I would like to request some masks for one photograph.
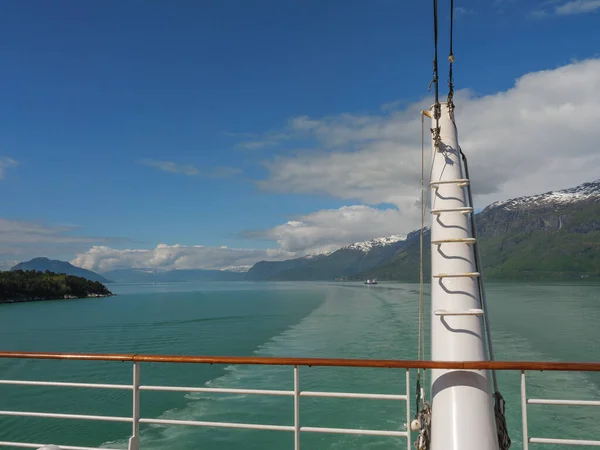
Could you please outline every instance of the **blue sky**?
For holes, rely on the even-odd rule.
[[[427,105],[427,86],[432,72],[431,3],[384,0],[312,1],[263,0],[82,2],[29,0],[0,3],[0,42],[2,55],[0,117],[0,258],[5,265],[37,254],[72,259],[94,246],[107,247],[118,260],[124,249],[154,249],[158,244],[238,248],[245,256],[210,262],[204,256],[178,263],[179,252],[171,249],[165,267],[203,267],[252,263],[252,259],[287,257],[382,234],[405,233],[415,227],[406,205],[411,201],[386,192],[405,189],[404,185],[366,186],[359,177],[343,190],[313,182],[300,172],[316,160],[332,166],[317,177],[335,179],[334,168],[355,157],[357,166],[349,166],[350,179],[365,166],[356,156],[379,151],[382,145],[412,146],[419,138],[418,105]],[[583,66],[580,61],[596,62],[599,55],[600,2],[596,0],[558,1],[457,1],[455,29],[456,83],[466,107],[486,99],[499,99],[514,87],[517,78],[571,65],[596,82],[597,66]],[[587,174],[574,167],[568,177],[553,177],[545,184],[521,184],[522,189],[512,191],[506,178],[493,185],[481,187],[480,206],[503,197],[565,187],[586,181]],[[379,141],[367,133],[365,122],[378,129],[412,124],[404,141],[401,135]],[[442,81],[446,78],[448,4],[440,1]],[[99,270],[113,268],[88,255],[77,260],[82,265]],[[533,92],[513,93],[520,98],[540,94]],[[146,259],[125,264],[151,264]],[[371,157],[386,166],[377,152]],[[587,168],[589,155],[581,151]],[[377,170],[368,179],[379,179]]]

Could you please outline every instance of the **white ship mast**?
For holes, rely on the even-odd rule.
[[[431,284],[431,360],[436,361],[486,361],[487,357],[482,308],[480,299],[474,248],[475,240],[468,215],[474,213],[466,194],[470,181],[464,178],[455,126],[448,103],[440,104],[439,122],[435,117],[435,105],[432,111],[434,135],[431,180]],[[432,370],[431,385],[431,450],[498,450],[498,442],[490,382],[487,371],[447,370]],[[439,123],[439,137],[437,141],[435,130]]]
[[[468,172],[462,163],[466,160],[459,147],[454,116],[452,66],[454,59],[452,44],[453,1],[451,0],[450,28],[449,81],[448,102],[439,103],[437,55],[438,37],[437,0],[433,0],[435,46],[433,80],[435,103],[429,112],[424,112],[432,121],[432,162],[430,179],[431,217],[431,360],[436,361],[485,361],[493,358],[489,325],[485,312],[485,292],[480,278],[474,223],[472,219],[473,209]],[[427,413],[422,416],[419,425],[427,428],[419,441],[419,447],[435,450],[499,450],[496,415],[504,422],[502,397],[496,392],[496,412],[493,404],[491,384],[488,371],[433,369],[431,377],[431,401],[426,406]],[[504,448],[510,447],[510,440],[501,438]]]

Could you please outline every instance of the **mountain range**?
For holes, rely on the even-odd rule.
[[[490,205],[474,216],[484,272],[488,279],[567,279],[600,278],[600,179],[573,188],[498,202]],[[403,238],[395,237],[353,244],[326,255],[319,255],[278,262],[258,262],[248,272],[247,280],[306,280],[361,279],[375,277],[381,280],[418,281],[420,256],[419,245],[420,230],[415,230]],[[424,257],[425,279],[429,279],[430,253],[430,236],[428,228],[424,232]]]
[[[525,279],[538,280],[600,278],[600,179],[568,189],[492,203],[474,217],[484,272],[489,279]],[[382,280],[419,281],[419,244],[420,230],[416,230],[405,236],[395,235],[352,244],[329,253],[315,254],[283,261],[259,261],[245,273],[238,267],[227,270],[206,270],[202,269],[176,270],[144,269],[135,268],[114,270],[100,274],[74,266],[67,262],[42,258],[36,258],[16,265],[11,270],[40,270],[79,276],[104,283],[118,282],[239,281],[276,281],[357,280],[374,277]],[[429,230],[425,229],[423,234],[425,279],[429,279],[430,254],[429,250],[430,240]]]
[[[248,271],[246,279],[252,281],[281,280],[324,280],[343,279],[364,271],[368,271],[389,261],[402,246],[407,236],[391,236],[384,238],[378,238],[368,241],[355,243],[327,254],[311,255],[286,261],[276,262],[263,261],[257,263]]]
[[[46,257],[37,257],[25,262],[21,262],[10,269],[12,271],[20,270],[27,271],[32,270],[44,272],[49,271],[54,273],[71,275],[81,277],[91,281],[96,281],[102,283],[110,283],[111,281],[103,276],[89,270],[77,267],[65,261],[56,260],[52,260]]]

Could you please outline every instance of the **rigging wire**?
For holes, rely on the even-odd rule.
[[[499,445],[501,450],[508,450],[511,445],[511,440],[508,433],[505,410],[505,401],[499,390],[497,378],[495,370],[491,370],[492,379],[494,391],[493,395],[494,401],[494,412]],[[491,330],[488,312],[485,287],[483,275],[478,278],[478,286],[481,305],[484,312],[484,331],[486,339],[488,354],[490,361],[494,361]],[[473,247],[475,263],[477,269],[482,275],[481,264],[481,259],[479,247],[477,243],[477,234],[473,215],[471,215],[471,228],[473,236],[476,240]],[[465,177],[470,180],[467,157],[459,146],[459,151],[462,159]],[[469,205],[473,206],[472,190],[469,187],[468,192]]]
[[[424,183],[425,179],[424,158],[424,111],[421,114],[421,225],[419,241],[420,256],[419,281],[420,286],[419,297],[418,350],[417,348],[418,360],[423,360],[425,352],[424,337],[424,287],[423,246],[425,211],[425,190]],[[436,150],[437,150],[440,139],[440,129],[439,125],[440,111],[438,75],[438,0],[433,0],[434,55],[433,62],[433,74],[428,90],[434,87],[434,108],[435,128],[431,129]],[[425,371],[418,367],[417,373],[416,388],[415,420],[421,433],[416,445],[418,449],[423,449],[427,448],[428,442],[428,429],[430,425],[424,426],[425,423],[430,424],[430,415],[424,411],[430,411],[427,403],[424,398],[424,391],[421,386],[421,380],[425,385]]]
[[[418,359],[423,361],[425,352],[424,337],[424,298],[423,289],[424,278],[423,274],[424,270],[423,263],[423,241],[425,214],[425,191],[424,182],[425,178],[424,159],[424,114],[422,111],[421,116],[421,224],[419,244],[420,250],[420,269],[419,313],[418,338]],[[435,128],[431,130],[435,144],[437,149],[439,141],[439,126],[440,110],[439,95],[438,72],[438,0],[433,0],[433,10],[434,46],[433,75],[429,87],[429,91],[434,86],[434,117],[436,121]],[[418,368],[417,375],[417,403],[422,400],[420,380],[422,379],[424,383],[424,371]],[[417,411],[419,409],[417,404]]]
[[[438,7],[438,0],[433,0],[433,11],[434,19],[433,23],[434,31],[434,48],[433,71],[433,76],[432,83],[434,86],[434,94],[435,104],[439,103],[439,98],[438,75],[438,13],[437,15]]]
[[[424,339],[424,323],[423,248],[425,209],[425,180],[424,157],[424,113],[421,113],[421,210],[420,251],[420,283],[419,306],[419,317],[418,360],[424,359],[425,350]],[[431,419],[431,408],[424,398],[424,391],[421,387],[421,378],[425,382],[425,371],[420,369],[417,371],[416,394],[416,410],[415,419],[411,425],[412,430],[419,431],[419,436],[415,444],[416,450],[428,450],[430,441]],[[431,129],[435,146],[434,153],[434,160],[439,148],[440,138],[440,130],[439,121],[441,114],[439,99],[438,66],[438,0],[433,0],[434,24],[434,47],[433,76],[429,86],[434,85],[434,95],[435,99],[434,110],[435,128]]]
[[[450,0],[450,27],[449,50],[449,54],[448,58],[449,64],[448,89],[448,95],[447,99],[448,107],[450,114],[452,114],[454,107],[453,98],[454,94],[453,71],[453,63],[455,59],[453,52],[453,33],[454,11],[454,0]]]
[[[438,64],[438,0],[433,0],[433,10],[434,46],[433,73],[433,77],[429,87],[433,84],[434,88],[434,110],[435,128],[432,129],[433,137],[436,149],[438,148],[440,140],[440,132],[439,121],[441,114],[441,108],[439,100],[439,87]]]
[[[421,220],[420,239],[419,243],[420,249],[420,260],[419,281],[420,285],[419,296],[419,314],[418,337],[418,360],[424,360],[425,347],[424,336],[424,281],[423,242],[426,202],[424,181],[425,183],[424,152],[424,127],[425,129],[424,121],[425,115],[421,112]],[[420,381],[422,377],[425,385],[424,371],[419,368],[417,372],[417,396],[420,396]],[[417,412],[420,406],[417,403]]]
[[[481,305],[484,312],[484,330],[486,337],[488,355],[490,360],[494,362],[494,353],[492,343],[492,338],[490,326],[489,316],[487,312],[487,302],[484,282],[481,267],[482,266],[479,246],[477,239],[477,232],[473,215],[471,215],[471,232],[474,238],[476,239],[473,245],[474,252],[473,253],[476,270],[480,272],[480,277],[478,277],[478,287]],[[459,146],[459,152],[461,156],[463,165],[465,178],[470,179],[467,157]],[[494,392],[498,392],[498,384],[495,370],[491,370]],[[467,189],[469,205],[473,207],[473,198],[471,188]]]

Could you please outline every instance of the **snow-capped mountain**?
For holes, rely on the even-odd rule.
[[[366,253],[370,251],[374,248],[387,246],[400,241],[404,241],[407,236],[405,235],[393,235],[386,237],[381,237],[377,238],[367,241],[360,242],[356,242],[347,246],[341,249],[354,250],[358,250]]]
[[[600,179],[592,182],[587,182],[575,187],[561,190],[553,191],[537,195],[520,197],[503,201],[499,201],[489,205],[487,209],[498,207],[508,210],[516,210],[538,205],[540,206],[547,205],[564,205],[594,199],[600,199]]]
[[[357,242],[333,251],[320,253],[284,261],[262,261],[255,264],[248,272],[248,280],[328,280],[336,278],[342,279],[372,268],[390,259],[405,240],[407,236],[394,235],[386,237],[382,237],[362,242]]]
[[[328,256],[340,250],[356,250],[367,253],[374,248],[378,248],[390,245],[397,242],[403,241],[406,239],[406,235],[393,235],[385,237],[379,237],[366,241],[356,242],[336,249],[319,251],[308,254],[301,258],[310,259],[319,258]]]
[[[308,259],[312,259],[330,255],[334,251],[320,251],[322,252],[317,252],[308,254],[304,256],[303,257],[303,258]]]
[[[474,217],[486,276],[498,279],[561,279],[600,278],[600,267],[598,263],[600,252],[600,179],[571,188],[493,203]],[[278,262],[259,262],[248,273],[250,280],[338,280],[350,279],[361,280],[372,277],[382,280],[418,281],[420,253],[419,249],[420,231],[416,230],[405,236],[392,236],[354,243],[328,254]],[[429,249],[430,229],[426,227],[424,235],[424,249]],[[426,280],[429,276],[429,250],[425,255]]]
[[[238,265],[234,266],[229,266],[221,268],[217,269],[221,271],[236,272],[246,272],[253,266],[251,265]]]

